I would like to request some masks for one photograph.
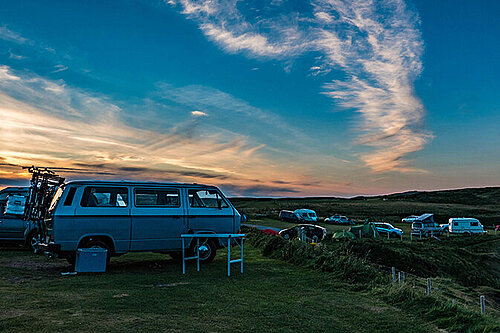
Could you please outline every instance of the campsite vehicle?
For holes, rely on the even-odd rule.
[[[401,220],[401,222],[406,223],[412,223],[419,217],[415,215],[411,215],[407,217],[406,217]]]
[[[298,209],[294,211],[295,215],[297,215],[301,221],[310,222],[316,222],[317,220],[317,215],[315,211],[314,210],[306,209]]]
[[[316,242],[323,240],[326,235],[327,229],[316,225],[308,224],[299,224],[299,225],[286,229],[281,230],[278,234],[287,240],[297,238],[300,231],[304,232],[305,236],[311,239]]]
[[[465,218],[450,218],[448,223],[443,226],[447,227],[449,232],[452,233],[471,235],[472,234],[483,234],[488,232],[484,230],[483,226],[478,219],[472,218]]]
[[[345,216],[339,215],[333,215],[325,219],[324,222],[328,224],[338,224],[343,225],[354,224],[350,219]]]
[[[428,213],[422,215],[415,219],[415,220],[412,224],[412,233],[417,233],[422,235],[426,237],[433,235],[441,235],[444,229],[440,225],[435,222],[433,218],[433,214]]]
[[[281,210],[279,214],[279,217],[281,221],[296,223],[300,222],[300,217],[293,212],[294,211],[285,210]]]
[[[389,237],[401,237],[403,233],[402,229],[396,228],[390,224],[388,223],[378,222],[374,222],[375,226],[375,227],[380,234],[385,236],[389,235]]]
[[[39,242],[39,235],[35,223],[23,219],[24,210],[26,198],[28,194],[28,187],[9,187],[0,191],[0,241],[7,242],[23,243],[27,247],[33,249],[35,245]]]
[[[262,230],[263,233],[269,235],[274,236],[278,236],[279,234],[280,233],[275,230],[271,229],[266,229]]]
[[[181,250],[181,234],[205,234],[238,233],[243,217],[224,196],[217,187],[197,184],[103,181],[72,181],[59,186],[52,200],[43,223],[46,233],[44,242],[37,245],[39,249],[65,259],[74,264],[76,250],[80,248],[100,247],[108,250],[108,257],[133,252],[151,252],[168,253],[178,257]],[[217,249],[227,245],[223,241],[216,238],[200,239],[200,261],[211,262]],[[193,246],[189,249],[194,251]]]

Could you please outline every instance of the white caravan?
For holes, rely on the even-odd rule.
[[[472,218],[460,218],[449,218],[448,229],[450,233],[475,234],[479,234],[488,233],[484,229],[482,224],[480,223],[478,219]]]

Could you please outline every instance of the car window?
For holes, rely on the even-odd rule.
[[[135,206],[150,206],[173,207],[180,207],[180,191],[176,189],[135,189]]]
[[[218,208],[219,202],[222,208],[227,208],[229,207],[225,200],[224,200],[216,190],[199,190],[189,189],[188,192],[189,202],[191,207],[200,208]]]
[[[90,186],[85,188],[81,203],[81,207],[128,207],[128,189],[123,187],[94,187]]]

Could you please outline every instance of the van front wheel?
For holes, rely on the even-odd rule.
[[[209,263],[213,261],[215,257],[216,253],[216,246],[213,240],[211,239],[206,239],[202,242],[200,238],[200,244],[198,249],[199,249],[200,262],[207,263]],[[195,255],[196,253],[196,243],[194,239],[193,241],[193,245],[192,250]]]

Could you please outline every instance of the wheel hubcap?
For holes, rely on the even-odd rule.
[[[205,259],[209,257],[211,253],[211,247],[206,244],[203,244],[198,247],[199,253],[200,259]]]
[[[39,235],[35,235],[31,237],[30,243],[32,248],[34,249],[36,245],[40,242],[40,237]]]

